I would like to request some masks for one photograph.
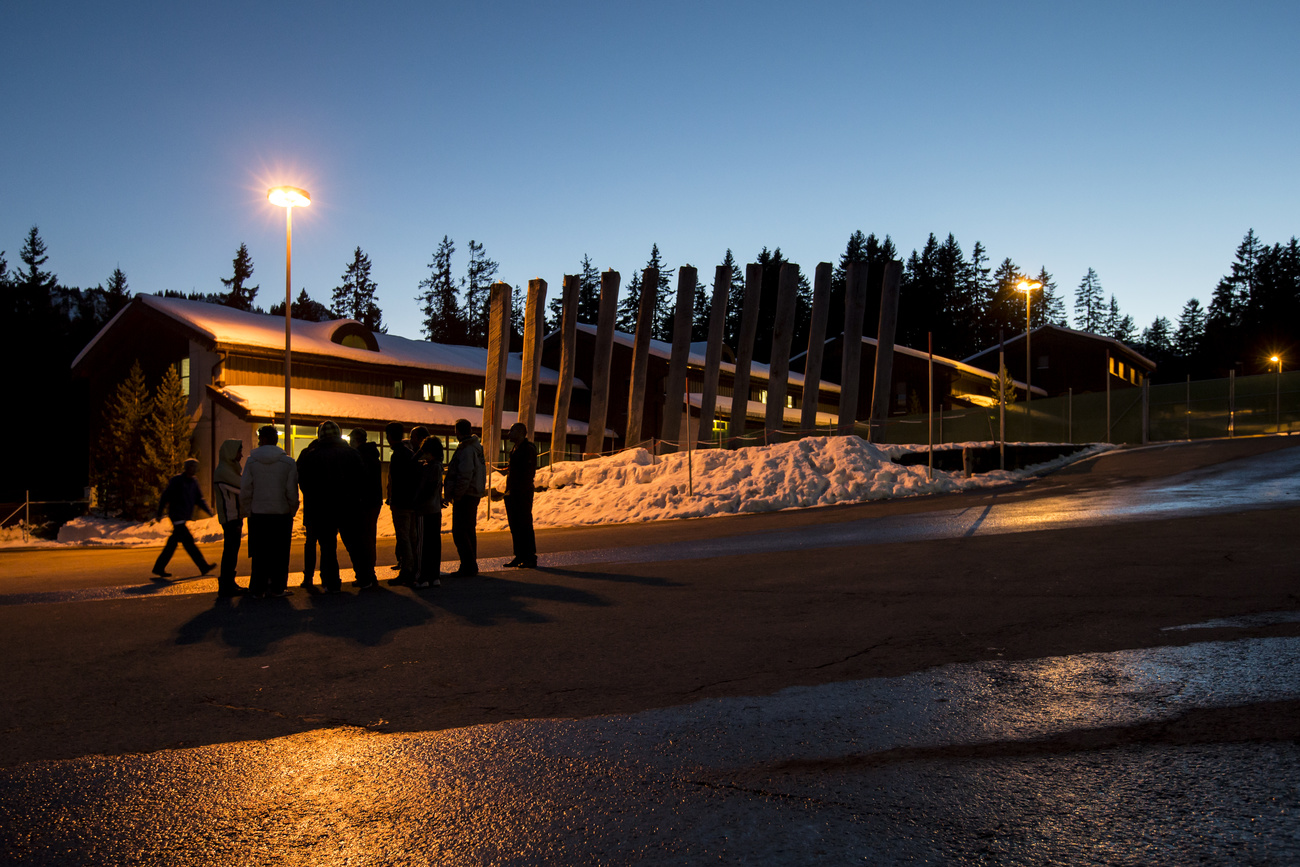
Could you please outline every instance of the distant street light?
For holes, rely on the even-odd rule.
[[[1033,290],[1042,288],[1042,283],[1022,279],[1016,287],[1016,290],[1025,293],[1026,302],[1026,403],[1032,399],[1031,384],[1032,384],[1030,338],[1030,328],[1031,294]]]
[[[293,457],[293,436],[291,418],[291,265],[292,211],[294,207],[305,207],[310,205],[310,196],[304,189],[288,186],[270,188],[267,195],[269,202],[278,207],[284,207],[286,211],[286,269],[284,381],[285,391],[284,408],[285,440],[284,444],[286,453]]]
[[[1275,426],[1279,434],[1281,432],[1280,415],[1280,375],[1282,371],[1282,359],[1280,355],[1275,355],[1270,358],[1271,362],[1276,364],[1275,397]]]

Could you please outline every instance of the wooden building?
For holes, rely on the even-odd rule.
[[[1111,387],[1141,386],[1156,368],[1156,364],[1119,340],[1055,325],[1045,325],[1031,330],[1029,344],[1033,366],[1031,380],[1036,392],[1041,387],[1048,396],[1062,395],[1071,389],[1075,394],[1105,391],[1108,379]],[[1004,342],[1005,365],[1013,378],[1024,380],[1026,367],[1025,334],[1021,332]],[[965,363],[984,370],[997,371],[999,347],[995,345],[965,359]]]

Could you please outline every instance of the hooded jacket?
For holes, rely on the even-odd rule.
[[[240,502],[244,511],[249,514],[296,514],[299,504],[297,464],[277,445],[262,445],[255,449],[246,460],[241,479]]]
[[[228,439],[222,443],[219,453],[219,460],[214,475],[214,480],[216,491],[215,502],[219,521],[223,524],[246,517],[245,511],[241,508],[239,495],[242,483],[242,469],[236,457],[242,447],[242,441],[235,439]]]
[[[471,435],[458,444],[447,469],[444,482],[445,499],[452,501],[465,497],[481,498],[486,493],[486,469],[484,453],[478,435]]]

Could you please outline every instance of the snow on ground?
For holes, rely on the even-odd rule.
[[[996,471],[968,477],[937,470],[929,480],[925,466],[902,467],[889,458],[926,447],[874,446],[857,437],[810,437],[788,443],[739,449],[696,451],[688,457],[685,453],[657,457],[640,448],[585,462],[565,462],[539,470],[534,508],[535,526],[546,527],[625,523],[792,509],[994,487],[1050,470],[1113,447],[1100,444],[1046,463],[1016,471]],[[139,524],[93,517],[74,519],[59,530],[58,542],[35,543],[51,546],[101,545],[114,546],[161,545],[171,530],[167,520]],[[503,529],[507,526],[503,503],[484,500],[480,507],[479,530]],[[221,541],[222,531],[215,517],[189,522],[191,531],[199,543]],[[23,545],[21,533],[11,528],[0,534],[0,548]],[[378,530],[381,537],[394,535],[388,508],[381,511]],[[504,474],[493,474],[492,487],[500,492],[505,486]],[[450,531],[450,508],[442,511],[443,531]],[[300,512],[295,524],[295,536],[303,534]]]

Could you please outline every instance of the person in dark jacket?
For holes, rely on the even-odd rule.
[[[206,575],[214,568],[198,549],[191,534],[186,525],[192,518],[195,506],[200,507],[211,516],[216,515],[204,499],[195,478],[198,471],[198,461],[191,458],[184,462],[183,471],[170,479],[160,498],[156,511],[156,519],[161,519],[165,510],[172,524],[172,531],[154,565],[153,574],[162,578],[171,577],[166,568],[178,544],[182,545],[202,574]]]
[[[215,490],[215,504],[224,535],[224,543],[218,579],[218,595],[223,598],[243,595],[245,591],[237,585],[235,576],[242,539],[244,514],[240,506],[239,497],[241,483],[243,450],[242,441],[237,439],[228,439],[221,445],[218,464],[214,474]]]
[[[419,574],[414,587],[423,588],[440,585],[441,544],[441,514],[443,451],[442,442],[436,437],[428,436],[423,441],[415,460],[419,475],[415,499],[415,509],[420,525]]]
[[[537,568],[537,555],[532,513],[537,462],[537,451],[535,445],[527,439],[527,427],[521,423],[516,423],[509,430],[508,437],[513,446],[509,458],[504,502],[513,545],[514,558],[504,565],[508,567]]]
[[[338,423],[327,421],[318,426],[317,437],[311,447],[301,454],[298,461],[299,486],[303,493],[305,521],[313,522],[311,529],[320,546],[320,573],[322,586],[330,593],[341,591],[340,569],[337,555],[337,544],[341,537],[356,573],[358,586],[374,586],[373,570],[368,551],[361,543],[362,497],[366,480],[366,469],[361,454],[344,442]]]
[[[392,422],[386,426],[385,435],[391,451],[388,482],[388,501],[396,538],[396,556],[400,569],[398,577],[389,582],[395,584],[414,584],[418,575],[418,561],[416,553],[418,542],[415,508],[415,498],[418,476],[413,453],[404,439],[404,428],[399,422]]]
[[[363,429],[353,429],[349,436],[349,443],[362,457],[367,472],[361,499],[362,504],[361,525],[362,538],[360,543],[368,548],[372,566],[377,563],[377,523],[384,501],[384,493],[381,456],[378,444],[368,441],[367,432]]]
[[[478,437],[472,434],[470,422],[466,419],[458,419],[454,425],[459,442],[448,465],[444,480],[443,506],[452,506],[452,535],[460,560],[460,566],[455,575],[465,577],[478,575],[476,536],[476,526],[479,504],[486,491],[486,465],[483,450]]]
[[[317,524],[313,518],[311,506],[312,500],[306,496],[304,491],[302,505],[304,536],[303,559],[303,579],[300,586],[311,587],[314,582],[317,566],[319,543],[316,533]],[[307,445],[299,456],[299,464],[316,448],[319,442],[318,438]]]

